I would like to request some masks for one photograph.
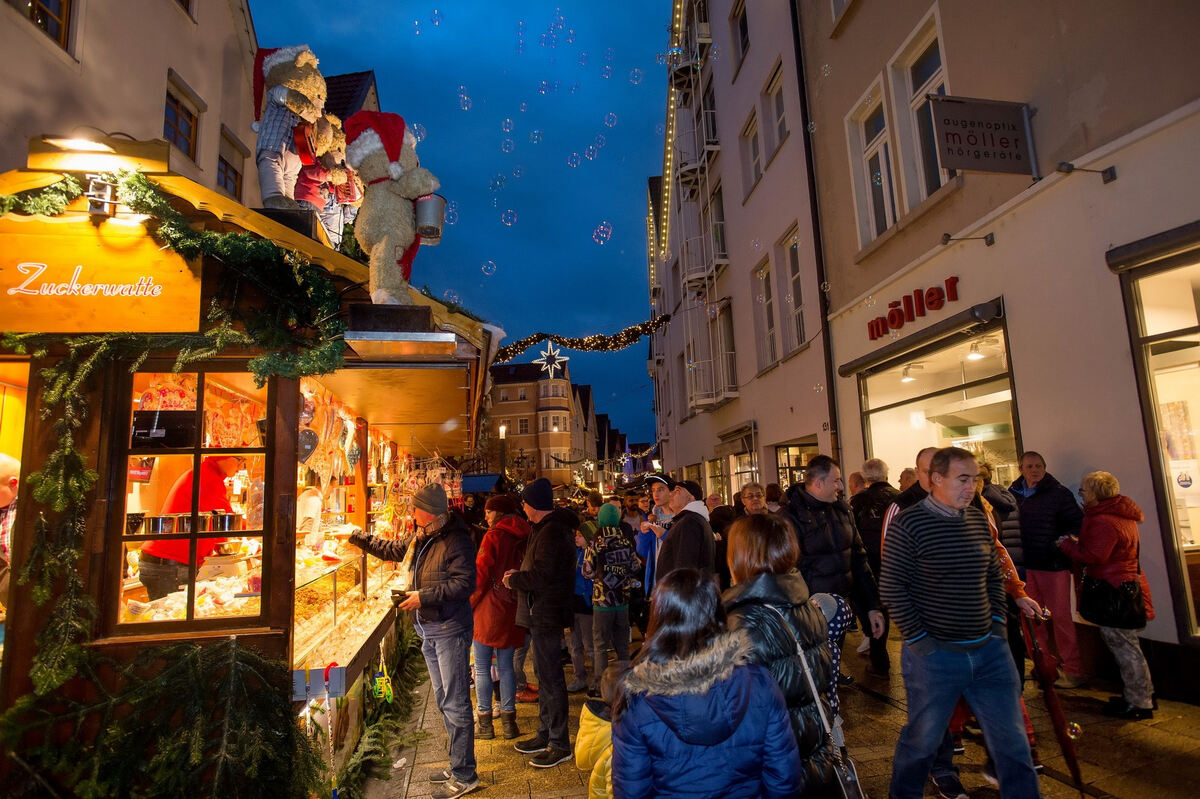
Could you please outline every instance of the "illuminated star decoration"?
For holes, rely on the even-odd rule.
[[[547,342],[547,348],[540,353],[541,357],[533,361],[533,363],[540,364],[543,371],[547,372],[549,378],[554,379],[556,370],[564,370],[564,364],[570,358],[561,354],[561,350],[557,350],[552,342]]]

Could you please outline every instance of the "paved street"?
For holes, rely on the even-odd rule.
[[[1200,784],[1200,707],[1163,700],[1152,721],[1126,722],[1101,716],[1100,705],[1117,687],[1100,683],[1086,689],[1061,693],[1069,718],[1084,727],[1078,743],[1086,796],[1128,799],[1194,797]],[[846,721],[848,742],[870,797],[886,797],[894,744],[905,719],[904,690],[897,671],[890,683],[865,676],[866,659],[853,654],[859,637],[852,633],[847,641],[844,670],[857,678],[855,684],[842,690],[842,711]],[[587,775],[568,763],[542,772],[525,765],[526,759],[498,734],[495,741],[476,741],[479,774],[486,789],[473,794],[498,799],[520,798],[585,797]],[[446,735],[426,682],[413,722],[430,735],[418,745],[396,754],[407,759],[409,765],[393,772],[391,781],[376,781],[368,786],[368,799],[418,799],[430,796],[432,785],[426,781],[426,772],[445,764]],[[1038,747],[1046,770],[1040,781],[1046,798],[1078,796],[1051,731],[1039,689],[1028,682],[1025,696],[1038,738]],[[958,758],[964,784],[974,799],[999,797],[998,790],[988,785],[980,772],[985,758],[981,741],[968,739],[965,755]],[[518,704],[518,715],[522,733],[536,730],[536,705]],[[571,730],[573,742],[583,694],[572,695]]]

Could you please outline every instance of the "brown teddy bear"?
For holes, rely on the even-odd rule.
[[[257,53],[254,80],[256,115],[255,129],[258,133],[256,157],[263,207],[293,209],[298,207],[294,198],[295,185],[302,165],[316,161],[316,124],[321,117],[327,94],[325,81],[318,68],[318,60],[306,44],[282,48],[260,48]]]
[[[346,139],[341,120],[333,114],[325,113],[316,123],[315,144],[316,162],[302,166],[296,185],[294,197],[300,207],[317,213],[332,248],[340,248],[347,213],[346,206],[360,206],[362,199],[361,185],[353,181],[353,171],[346,166]]]
[[[370,291],[372,301],[377,304],[408,304],[407,288],[413,261],[421,242],[416,227],[414,200],[437,190],[441,183],[426,169],[421,167],[415,150],[416,140],[399,115],[386,112],[359,111],[345,121],[347,163],[361,178],[364,185],[364,199],[355,221],[355,237],[370,260]]]

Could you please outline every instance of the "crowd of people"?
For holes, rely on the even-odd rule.
[[[983,773],[1008,797],[1037,797],[1039,764],[1033,731],[1021,697],[1026,653],[1020,615],[1030,617],[1041,647],[1055,653],[1063,664],[1057,687],[1069,690],[1087,681],[1071,614],[1072,564],[1082,564],[1089,578],[1119,589],[1135,581],[1145,602],[1141,616],[1095,619],[1120,668],[1126,691],[1110,700],[1105,712],[1128,720],[1152,717],[1155,695],[1136,632],[1154,612],[1137,557],[1140,510],[1107,472],[1092,472],[1082,480],[1082,508],[1034,451],[1020,457],[1020,477],[1008,488],[992,483],[992,468],[968,451],[951,447],[918,451],[910,485],[891,487],[886,463],[874,457],[843,481],[840,464],[825,454],[808,461],[803,482],[787,488],[748,482],[728,504],[693,481],[653,474],[622,496],[588,495],[581,508],[556,499],[547,479],[534,480],[517,495],[499,494],[452,512],[441,485],[424,485],[413,498],[417,535],[395,542],[356,533],[350,542],[410,569],[412,589],[398,607],[412,613],[449,739],[448,765],[429,774],[434,797],[455,797],[479,788],[473,740],[496,738],[493,718],[532,768],[549,768],[571,760],[590,773],[591,796],[842,797],[838,687],[852,682],[839,668],[846,631],[860,623],[870,679],[887,680],[892,673],[887,641],[892,624],[898,631],[909,716],[895,747],[890,796],[921,797],[930,779],[940,797],[966,798],[954,761],[972,713],[982,731],[989,759]],[[518,700],[538,702],[537,728],[522,739],[515,708]],[[569,737],[569,694],[587,692],[574,748]],[[531,647],[536,685],[527,682],[524,659]]]

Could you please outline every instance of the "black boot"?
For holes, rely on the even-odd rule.
[[[510,740],[521,735],[516,722],[517,715],[515,711],[501,711],[501,717],[502,733],[504,738]]]

